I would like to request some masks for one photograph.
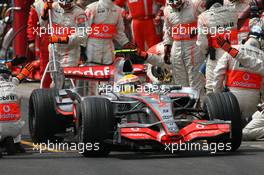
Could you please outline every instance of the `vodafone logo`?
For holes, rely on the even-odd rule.
[[[104,25],[102,29],[103,31],[103,32],[107,33],[109,30],[109,26],[105,25]]]
[[[109,76],[110,76],[110,67],[105,67],[102,69],[97,69],[96,71],[96,68],[88,67],[90,68],[83,70],[85,69],[81,70],[66,70],[65,68],[64,72],[67,76],[67,74],[74,75],[79,75],[79,76],[83,75],[89,77],[94,77],[94,76],[98,78],[103,78]]]
[[[250,75],[247,73],[246,72],[243,76],[243,80],[247,81],[250,80]]]
[[[9,113],[11,111],[10,106],[6,105],[3,106],[3,110],[5,113]]]

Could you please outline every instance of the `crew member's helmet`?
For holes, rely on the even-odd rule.
[[[207,11],[209,9],[214,5],[217,3],[220,7],[221,4],[221,7],[224,3],[224,1],[222,0],[206,0],[205,4],[206,6]]]
[[[58,0],[58,2],[63,9],[70,9],[73,5],[74,4],[73,0]]]
[[[138,76],[131,74],[127,74],[129,75],[126,75],[120,79],[117,83],[117,85],[118,85],[120,89],[120,93],[125,94],[131,93],[135,93],[137,89],[140,85],[141,84],[140,80]]]
[[[185,0],[167,0],[167,4],[171,6],[172,8],[176,8],[176,9],[181,7],[183,5],[183,1]]]
[[[252,41],[254,40],[250,41],[253,42],[249,45],[255,46],[263,50],[264,48],[264,32],[262,28],[260,27],[262,26],[256,25],[252,27],[249,34],[249,40],[253,38],[255,39],[255,42]]]
[[[150,79],[153,83],[160,83],[167,84],[172,83],[173,79],[171,68],[172,67],[163,67],[165,66],[161,67],[157,66],[149,65],[147,70],[147,74]]]
[[[228,0],[233,3],[237,1],[240,1],[238,0]]]
[[[6,65],[2,64],[0,64],[0,81],[9,81],[11,77],[11,73],[10,69],[8,69]]]

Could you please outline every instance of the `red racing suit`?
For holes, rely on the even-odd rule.
[[[148,49],[154,45],[159,43],[161,39],[157,31],[156,32],[156,27],[154,23],[154,19],[156,16],[158,4],[162,6],[165,5],[166,0],[115,0],[115,4],[119,6],[124,6],[126,2],[128,7],[130,15],[132,16],[132,23],[131,25],[132,29],[132,33],[134,41],[141,50],[146,50],[145,46],[147,45]]]
[[[49,42],[49,35],[46,33],[40,36],[40,28],[46,26],[40,26],[39,21],[41,17],[41,13],[43,9],[44,5],[44,4],[43,0],[38,0],[33,4],[30,11],[29,16],[27,27],[27,36],[29,43],[35,43],[35,57],[39,57],[40,63],[40,73],[42,77],[49,60],[49,52],[48,48]],[[50,86],[51,80],[50,76],[46,76],[46,77],[43,83],[43,88],[49,88]]]

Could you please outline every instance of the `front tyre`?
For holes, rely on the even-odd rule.
[[[80,109],[81,107],[81,112],[78,117],[78,129],[79,141],[85,145],[89,144],[95,146],[90,150],[85,149],[85,150],[82,154],[86,157],[102,157],[106,156],[110,153],[111,149],[111,145],[106,143],[106,140],[112,140],[114,131],[114,123],[113,108],[111,103],[108,99],[100,98],[88,98],[81,102]]]
[[[226,92],[222,93],[212,93],[208,95],[205,99],[203,108],[207,115],[206,117],[210,120],[218,119],[226,121],[231,121],[231,138],[229,134],[221,136],[221,137],[210,140],[211,142],[220,143],[227,143],[231,144],[231,150],[225,150],[228,151],[235,151],[240,147],[242,139],[242,125],[241,114],[239,104],[235,96],[230,92]]]
[[[56,94],[54,89],[37,89],[32,92],[32,93],[29,100],[29,129],[31,137],[34,143],[45,143],[49,141],[59,141],[62,139],[57,137],[54,135],[65,131],[65,124],[61,119],[60,121],[59,117],[56,112],[55,107],[55,98]]]

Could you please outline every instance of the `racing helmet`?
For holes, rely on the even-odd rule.
[[[70,9],[73,5],[74,4],[73,0],[57,0],[60,6],[65,9]]]
[[[135,75],[131,74],[127,74],[129,75],[126,75],[120,79],[117,83],[117,85],[118,85],[120,89],[120,93],[125,94],[131,93],[135,93],[138,87],[141,83],[139,77]]]
[[[176,9],[180,8],[183,4],[183,1],[185,0],[167,0],[167,4],[171,6],[172,8],[176,8]]]
[[[173,81],[172,70],[171,72],[171,67],[167,67],[163,66],[164,67],[149,65],[147,71],[147,75],[153,83],[165,83],[167,84],[172,82]]]
[[[11,77],[11,73],[10,69],[8,69],[6,65],[2,64],[0,64],[0,81],[9,81]]]
[[[264,32],[262,28],[260,27],[262,26],[256,25],[252,27],[249,34],[249,38],[247,42],[246,43],[246,44],[250,44],[252,46],[257,47],[263,50],[264,48]]]

